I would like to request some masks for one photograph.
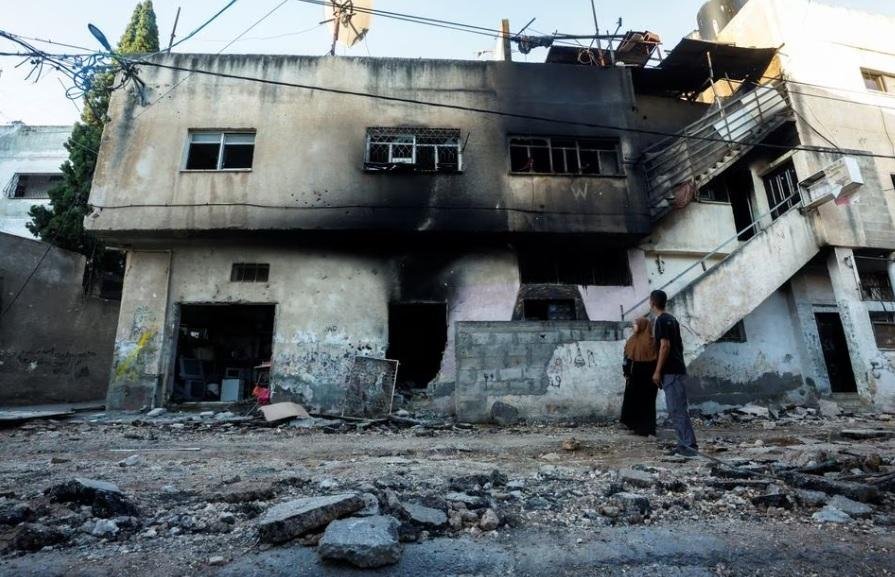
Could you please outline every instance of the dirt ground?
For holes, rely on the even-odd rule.
[[[662,429],[659,439],[634,437],[615,425],[484,427],[455,426],[439,423],[410,427],[391,424],[269,427],[260,422],[170,413],[154,420],[137,415],[84,415],[58,422],[37,421],[0,431],[0,510],[27,507],[27,522],[0,524],[0,576],[358,575],[371,572],[319,561],[313,539],[274,546],[258,542],[257,519],[270,506],[292,498],[358,491],[375,495],[385,511],[399,502],[418,502],[448,513],[452,524],[408,537],[401,563],[374,573],[385,575],[885,575],[895,574],[895,503],[891,479],[895,466],[895,420],[889,414],[821,418],[803,412],[782,417],[731,416],[695,422],[704,456],[686,459],[666,455],[671,432]],[[53,501],[46,490],[77,477],[113,482],[139,507],[139,513],[103,521],[89,505]],[[849,481],[879,492],[870,498],[837,502],[836,489],[812,493],[785,481],[787,471],[848,486]],[[24,526],[36,525],[56,533],[58,542],[15,546]],[[856,510],[832,523],[822,515],[832,505]],[[645,497],[649,511],[630,507],[618,494]],[[493,531],[482,522],[484,508],[494,510],[501,522]],[[451,493],[466,495],[470,504],[458,504]]]

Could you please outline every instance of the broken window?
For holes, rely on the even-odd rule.
[[[447,303],[410,302],[389,304],[389,343],[387,357],[398,361],[397,387],[403,390],[425,389],[438,375],[447,341]]]
[[[772,208],[771,215],[774,220],[785,214],[791,208],[799,204],[801,200],[799,185],[799,180],[792,161],[788,161],[764,176],[764,185],[770,207]]]
[[[879,349],[890,350],[895,350],[895,313],[889,312],[869,312],[876,342]]]
[[[207,132],[190,132],[190,137],[186,165],[186,170],[243,170],[252,168],[255,142],[255,132]]]
[[[376,172],[382,171],[393,172],[438,173],[454,173],[462,171],[462,151],[460,145],[461,134],[459,129],[420,128],[398,128],[374,127],[367,129],[365,164],[365,170]]]
[[[4,190],[4,194],[7,198],[22,199],[48,199],[50,190],[55,186],[62,181],[63,175],[54,173],[15,173]]]
[[[531,321],[552,321],[577,320],[576,304],[574,300],[570,299],[525,299],[523,302],[523,308],[524,320]]]
[[[270,265],[257,263],[233,263],[231,273],[231,282],[267,282],[269,278],[269,273]]]
[[[511,173],[553,174],[564,175],[597,175],[614,176],[623,174],[618,142],[613,140],[559,137],[511,137],[509,143]]]
[[[605,248],[588,250],[577,246],[550,246],[552,247],[528,248],[519,251],[520,276],[523,284],[559,284],[589,286],[631,286],[632,280],[626,250]]]
[[[873,71],[862,69],[862,74],[866,88],[873,91],[884,92],[895,92],[895,76]]]
[[[744,322],[741,320],[720,338],[719,338],[717,342],[739,343],[743,343],[747,342],[747,337]]]
[[[726,179],[716,179],[698,190],[698,200],[702,202],[712,202],[730,204],[730,194]]]
[[[895,295],[888,272],[889,259],[885,251],[857,250],[853,253],[861,288],[862,299],[866,301],[883,301],[890,302],[895,301]]]

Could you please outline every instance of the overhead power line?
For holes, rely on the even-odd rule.
[[[189,73],[277,86],[294,88],[390,102],[461,111],[480,114],[570,126],[575,126],[608,131],[695,140],[782,150],[797,150],[822,153],[842,153],[842,149],[800,145],[795,146],[730,139],[719,137],[681,134],[651,129],[619,126],[575,120],[510,112],[501,110],[466,106],[455,104],[392,96],[352,90],[276,80],[172,65],[139,59],[131,61],[135,64]],[[895,159],[895,155],[886,155],[863,151],[848,151],[849,155],[876,158]]]

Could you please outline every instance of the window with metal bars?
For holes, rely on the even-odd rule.
[[[618,141],[603,139],[591,139],[560,137],[510,137],[509,145],[511,173],[524,174],[587,175],[617,176],[624,174],[621,162]]]
[[[231,282],[268,282],[269,277],[270,265],[265,263],[233,263],[231,271]]]
[[[15,173],[4,189],[4,194],[7,198],[20,199],[48,199],[50,190],[57,184],[62,181],[63,176],[61,174],[49,173]]]
[[[801,200],[798,177],[793,162],[789,161],[765,176],[763,180],[769,204],[773,209],[770,216],[775,220],[784,214],[791,208],[799,204]]]
[[[888,350],[895,350],[895,313],[889,312],[869,312],[876,343],[879,349]]]
[[[364,170],[376,172],[447,173],[461,172],[463,168],[461,144],[461,133],[459,129],[411,127],[373,127],[367,129]]]

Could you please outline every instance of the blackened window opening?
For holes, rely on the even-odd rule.
[[[462,172],[461,130],[457,129],[414,127],[372,127],[367,129],[365,160],[364,170],[372,172],[449,173]]]
[[[764,184],[769,204],[772,209],[771,216],[776,219],[801,202],[798,177],[794,165],[791,160],[764,177]]]
[[[558,284],[588,286],[631,286],[632,280],[627,251],[623,249],[583,249],[570,244],[545,248],[523,248],[518,253],[521,281],[525,284]]]
[[[577,320],[576,304],[574,300],[570,299],[525,299],[523,302],[524,320],[531,321],[572,321]]]
[[[613,140],[560,137],[511,137],[509,141],[510,167],[512,173],[552,174],[559,175],[599,175],[614,176],[623,174],[620,158],[619,143]]]
[[[270,265],[261,263],[233,263],[231,271],[231,282],[268,282],[269,276]]]

